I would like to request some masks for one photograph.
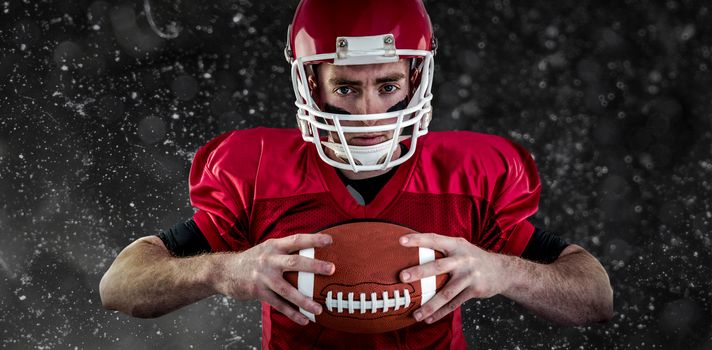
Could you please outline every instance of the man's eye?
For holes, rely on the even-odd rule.
[[[384,92],[389,93],[395,92],[398,89],[397,86],[393,85],[386,85],[382,88]]]
[[[338,87],[335,91],[337,91],[335,92],[341,95],[346,95],[350,93],[352,91],[351,88],[343,86],[342,87]]]

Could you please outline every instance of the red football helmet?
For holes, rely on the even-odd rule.
[[[418,136],[426,134],[431,115],[432,85],[436,44],[429,18],[421,0],[370,0],[348,1],[320,0],[302,0],[298,6],[292,23],[289,27],[285,56],[292,66],[291,73],[298,111],[297,122],[304,140],[315,144],[321,158],[332,166],[357,172],[386,169],[402,163],[414,154]],[[384,113],[355,115],[323,112],[319,109],[309,91],[307,81],[310,65],[327,62],[337,65],[355,65],[394,62],[404,58],[411,58],[411,74],[419,74],[419,83],[413,87],[412,96],[407,107],[402,110]],[[393,138],[380,144],[369,146],[348,145],[343,133],[369,133],[393,130]],[[369,121],[395,119],[395,123],[367,126],[341,126],[342,121]],[[411,148],[396,159],[392,159],[399,142],[411,137]],[[326,156],[322,145],[333,150],[345,162],[338,162]],[[342,142],[330,142],[329,133],[336,133]],[[412,127],[411,133],[406,132],[407,127]]]

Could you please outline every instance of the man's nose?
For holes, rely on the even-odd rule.
[[[383,107],[379,105],[379,101],[377,97],[372,96],[369,94],[364,94],[360,101],[358,108],[358,114],[371,114],[382,113],[384,112]],[[372,119],[364,120],[360,121],[367,126],[372,126],[377,124],[378,120]]]

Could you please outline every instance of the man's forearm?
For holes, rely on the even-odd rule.
[[[157,317],[217,293],[212,283],[215,261],[214,253],[186,258],[178,258],[171,255],[157,237],[146,237],[136,241],[123,250],[103,277],[100,284],[100,294],[104,308],[120,311],[132,316],[146,318]]]
[[[541,316],[558,323],[568,325],[581,325],[589,323],[606,321],[613,317],[613,299],[611,286],[606,271],[596,259],[580,247],[573,245],[567,248],[556,261],[550,264],[539,264],[516,257],[502,256],[505,271],[512,280],[511,286],[502,295],[519,303]]]

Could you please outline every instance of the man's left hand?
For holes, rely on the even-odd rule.
[[[425,264],[408,268],[401,271],[400,277],[403,282],[413,282],[425,277],[443,274],[450,274],[450,279],[442,289],[437,292],[435,296],[419,309],[414,312],[414,316],[417,321],[425,320],[426,323],[432,323],[440,319],[471,298],[488,298],[501,293],[509,287],[509,280],[503,272],[505,267],[505,256],[488,252],[476,246],[463,238],[458,238],[429,233],[427,234],[411,234],[402,236],[399,241],[403,246],[429,248],[442,252],[446,257]]]

